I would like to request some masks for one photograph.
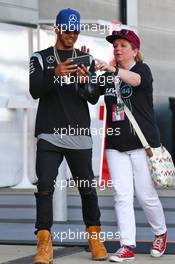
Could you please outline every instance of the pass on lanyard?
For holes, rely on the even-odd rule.
[[[119,121],[123,121],[125,119],[124,104],[123,100],[121,99],[120,90],[120,84],[119,86],[120,81],[119,78],[115,78],[114,84],[115,82],[115,87],[117,99],[117,103],[112,105],[112,121],[114,122]]]

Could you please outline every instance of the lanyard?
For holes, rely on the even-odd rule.
[[[120,87],[122,80],[120,80],[118,76],[114,76],[114,83],[115,89],[115,93],[117,100],[117,104],[119,104],[123,103],[123,101],[121,97],[120,88]]]

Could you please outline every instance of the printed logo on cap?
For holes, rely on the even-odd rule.
[[[75,14],[71,14],[69,17],[69,21],[72,22],[76,22],[77,20],[77,16]]]

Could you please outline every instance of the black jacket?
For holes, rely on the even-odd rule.
[[[30,60],[30,93],[35,100],[39,98],[39,102],[36,120],[35,135],[36,136],[42,133],[54,133],[55,129],[66,128],[70,127],[75,128],[90,128],[90,118],[88,106],[87,101],[93,104],[97,103],[99,96],[99,90],[91,85],[85,84],[87,85],[81,84],[76,85],[75,83],[67,84],[65,83],[61,85],[59,78],[55,77],[54,70],[57,64],[54,56],[53,47],[50,47],[46,49],[33,54]],[[60,51],[59,54],[62,62],[71,57],[71,51]],[[80,50],[76,50],[78,56],[85,55]]]

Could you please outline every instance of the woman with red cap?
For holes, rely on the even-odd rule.
[[[147,64],[143,63],[140,51],[140,40],[137,34],[131,30],[123,29],[120,31],[113,31],[112,34],[106,37],[107,41],[113,44],[115,61],[115,66],[112,66],[102,61],[97,60],[97,70],[105,71],[105,85],[99,83],[101,94],[105,96],[105,100],[107,111],[107,125],[108,127],[106,137],[106,153],[110,175],[113,183],[115,208],[120,236],[120,241],[121,247],[114,255],[110,257],[110,261],[118,262],[134,259],[134,253],[132,249],[136,246],[136,228],[133,202],[134,200],[134,192],[145,214],[155,236],[155,239],[151,248],[151,256],[156,257],[160,257],[166,249],[167,231],[163,209],[152,181],[147,162],[147,155],[135,131],[127,117],[124,111],[125,104],[132,113],[151,147],[160,147],[160,138],[154,115],[153,104],[153,90],[152,85],[153,79],[150,69]],[[112,74],[115,81],[109,81]],[[120,130],[120,134],[116,133]]]

